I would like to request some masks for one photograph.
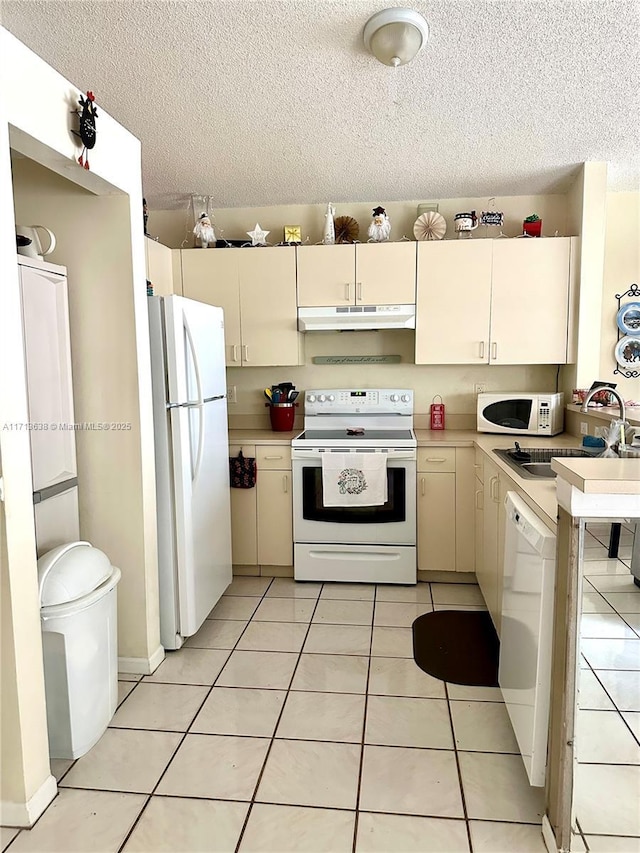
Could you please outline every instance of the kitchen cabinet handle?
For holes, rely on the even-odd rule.
[[[244,361],[248,363],[249,361],[248,349],[248,345],[243,345],[244,353]]]
[[[484,359],[485,355],[485,342],[481,340],[479,347],[480,351],[479,353],[479,357],[480,359]]]
[[[483,491],[481,489],[475,491],[475,508],[478,510],[482,510],[483,508],[481,499],[483,495]]]
[[[497,487],[499,482],[498,477],[491,477],[490,486],[490,494],[493,501],[497,503],[499,502],[498,491]]]
[[[445,458],[427,457],[426,460],[427,462],[436,463],[442,463],[446,461],[446,459]]]
[[[362,282],[357,282],[357,298],[356,296],[357,301],[362,301]]]
[[[346,302],[350,302],[350,283],[345,283],[345,300]]]
[[[232,360],[235,362],[239,361],[238,360],[238,345],[233,345],[232,348]]]
[[[481,463],[474,463],[474,468],[479,469],[481,469],[483,467]]]
[[[493,342],[492,345],[492,360],[496,360],[497,358],[497,342]]]
[[[276,456],[275,455],[271,456],[265,456],[264,459],[267,460],[282,460],[284,457],[280,455]]]
[[[284,475],[283,478],[283,490],[286,495],[288,492],[288,475]]]
[[[420,480],[421,486],[421,495],[425,497],[426,492],[425,479],[423,476]]]

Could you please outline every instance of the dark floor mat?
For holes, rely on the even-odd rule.
[[[422,614],[413,623],[413,647],[415,663],[425,672],[441,680],[457,684],[493,687],[498,686],[499,641],[489,613],[484,611],[466,611],[444,610]]]

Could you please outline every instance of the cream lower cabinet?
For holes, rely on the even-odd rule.
[[[570,294],[570,262],[571,238],[419,242],[417,248],[416,346],[415,362],[425,364],[561,364],[567,362]]]
[[[291,449],[287,446],[265,446],[256,447],[258,469],[257,490],[257,537],[258,541],[257,554],[258,564],[262,567],[293,565],[293,515],[292,492]]]
[[[418,571],[474,572],[473,525],[473,448],[451,448],[430,447],[418,448],[417,485]]]
[[[302,336],[297,332],[296,265],[295,252],[292,247],[274,247],[258,249],[190,249],[181,251],[182,291],[184,296],[223,308],[225,319],[226,366],[258,366],[297,365],[302,363]]]
[[[477,578],[496,629],[500,633],[504,560],[504,537],[506,517],[504,506],[504,498],[507,491],[515,488],[513,482],[486,456],[483,463],[484,481],[482,485],[482,497],[476,510],[476,521],[480,524],[482,541],[476,545],[482,549],[476,565]]]
[[[408,241],[383,243],[366,243],[351,245],[305,246],[297,248],[297,269],[298,305],[302,307],[357,305],[411,304],[415,302],[416,282],[416,243]]]
[[[257,566],[257,486],[250,489],[230,488],[231,518],[232,560],[233,566]],[[240,450],[246,458],[255,458],[256,452],[255,446],[249,445],[230,445],[229,450],[229,457],[238,456]]]
[[[230,445],[229,456],[236,456],[241,449],[246,457],[257,458],[257,483],[253,489],[231,489],[232,560],[236,573],[275,575],[279,574],[288,575],[293,564],[291,451],[289,446],[271,445]]]

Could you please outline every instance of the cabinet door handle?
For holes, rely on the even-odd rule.
[[[235,362],[239,361],[238,360],[238,345],[233,344],[232,349],[232,360]]]
[[[267,460],[282,460],[284,457],[280,455],[281,456],[277,456],[273,455],[274,456],[265,456],[264,459]]]
[[[345,283],[345,300],[346,302],[350,302],[350,283]]]
[[[286,495],[288,492],[288,475],[284,474],[286,475],[283,475],[283,490]]]
[[[476,490],[475,493],[475,507],[478,511],[483,509],[482,502],[483,491],[481,490]]]
[[[248,349],[248,345],[243,345],[244,353],[244,361],[248,363],[249,361]]]
[[[445,458],[428,457],[427,456],[426,461],[432,463],[442,463],[447,462]]]
[[[357,282],[357,294],[356,301],[362,302],[362,282]]]
[[[481,469],[483,467],[482,464],[478,463],[474,463],[474,468],[479,469]]]
[[[499,498],[497,493],[498,491],[497,487],[498,485],[498,478],[494,476],[491,478],[490,485],[490,495],[494,502],[499,503]]]
[[[421,488],[421,495],[425,497],[426,492],[426,488],[425,479],[423,476],[420,480]]]
[[[485,342],[481,341],[479,345],[479,357],[480,359],[484,359],[485,355]]]
[[[492,345],[492,360],[496,360],[497,358],[497,342],[493,342]]]

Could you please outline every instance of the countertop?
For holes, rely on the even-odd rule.
[[[589,406],[587,413],[582,413],[580,404],[570,404],[565,407],[569,411],[585,414],[590,417],[599,418],[603,420],[610,421],[613,419],[619,419],[620,413],[618,406],[606,407],[593,407]],[[628,423],[634,426],[640,426],[640,407],[625,407],[625,418]]]
[[[586,494],[601,494],[638,495],[638,509],[640,514],[640,459],[626,459],[610,458],[600,459],[570,458],[552,458],[551,467],[560,477]]]
[[[522,447],[581,447],[581,440],[576,436],[566,433],[551,437],[500,435],[478,432],[474,430],[451,430],[435,431],[420,429],[415,432],[419,447],[439,446],[460,447],[477,447],[485,453],[491,461],[510,481],[509,488],[513,488],[541,519],[546,524],[555,532],[557,521],[556,481],[545,479],[533,480],[520,477],[517,472],[498,456],[492,453],[493,449],[513,447],[516,438]],[[302,431],[277,432],[267,429],[231,429],[229,433],[229,443],[233,445],[248,444],[275,445],[288,445]],[[616,460],[626,467],[631,463],[630,471],[636,470],[633,465],[638,460]],[[592,463],[596,460],[584,460]]]

